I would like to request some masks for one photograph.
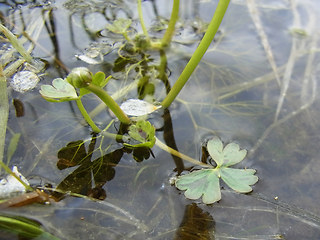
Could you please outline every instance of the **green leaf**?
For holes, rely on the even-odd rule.
[[[202,195],[202,201],[206,204],[210,204],[220,200],[221,199],[221,195],[219,182],[219,178],[216,170],[212,169],[204,169],[195,171],[185,175],[178,177],[178,180],[176,180],[175,185],[178,189],[182,190],[186,190],[185,196],[190,199],[199,199]]]
[[[221,140],[217,137],[215,137],[208,141],[207,148],[208,152],[212,158],[217,164],[219,167],[222,166],[231,166],[236,164],[242,161],[245,157],[247,153],[246,149],[240,150],[240,149],[239,145],[235,143],[229,143],[223,150],[223,144]]]
[[[104,73],[102,72],[98,72],[92,76],[92,84],[93,84],[102,88],[106,85],[112,76],[111,75],[106,78]],[[84,95],[91,93],[91,91],[90,91],[85,88],[80,88],[80,97],[82,97]]]
[[[123,19],[122,18],[115,20],[112,24],[108,24],[106,27],[108,30],[112,32],[117,34],[121,34],[126,33],[128,28],[129,28],[132,23],[133,22],[129,19]]]
[[[138,142],[139,143],[134,144],[128,143],[124,143],[125,146],[134,147],[147,147],[152,148],[155,143],[155,129],[153,125],[148,121],[142,120],[140,120],[133,124],[129,127],[129,136],[134,140]]]
[[[74,87],[65,80],[60,78],[57,78],[52,81],[52,85],[42,85],[41,88],[40,93],[46,100],[56,102],[60,102],[69,101],[73,100],[78,99],[77,93]]]
[[[192,172],[188,174],[178,177],[178,178],[175,184],[178,189],[182,190],[186,190],[185,196],[190,199],[199,199],[202,195],[202,201],[207,204],[213,203],[221,199],[221,195],[219,183],[219,178],[221,178],[229,187],[238,192],[245,193],[252,191],[251,185],[255,184],[258,180],[258,177],[254,175],[256,171],[253,169],[238,169],[228,168],[231,166],[242,161],[246,155],[247,151],[245,150],[240,150],[239,144],[230,143],[223,148],[223,143],[219,138],[215,137],[208,141],[207,146],[208,153],[217,164],[216,169],[204,169]]]
[[[258,181],[258,177],[254,175],[256,171],[253,169],[238,169],[226,168],[222,168],[221,167],[220,172],[221,177],[226,184],[231,188],[236,191],[242,193],[247,193],[252,191],[252,188],[249,186],[254,184]]]

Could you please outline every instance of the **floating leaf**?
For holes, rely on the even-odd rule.
[[[23,93],[36,87],[36,86],[40,79],[39,78],[34,72],[28,71],[21,71],[17,73],[16,73],[12,79],[10,83],[11,87],[16,91]]]
[[[141,116],[149,114],[160,108],[160,106],[156,106],[145,101],[138,99],[129,99],[121,104],[120,107],[127,115],[132,116]]]
[[[221,195],[219,181],[219,177],[231,188],[236,191],[242,193],[247,193],[253,190],[250,186],[254,184],[258,181],[258,177],[254,175],[256,171],[253,169],[238,169],[228,168],[231,166],[242,161],[246,155],[246,150],[240,150],[239,145],[234,143],[230,143],[223,148],[223,143],[219,138],[215,137],[207,142],[207,150],[212,158],[217,164],[216,169],[204,169],[192,172],[188,174],[178,177],[175,183],[176,187],[181,190],[186,190],[185,196],[190,199],[199,199],[202,195],[202,201],[206,204],[211,204],[221,199]]]
[[[199,199],[202,195],[202,201],[206,204],[210,204],[220,200],[221,199],[221,195],[219,182],[219,178],[216,170],[212,169],[204,169],[195,171],[185,175],[179,177],[175,184],[178,189],[182,190],[186,190],[185,196],[190,199]]]
[[[134,140],[138,142],[137,144],[125,143],[124,144],[125,146],[134,147],[145,147],[152,148],[155,142],[155,129],[153,125],[152,126],[150,122],[143,120],[139,120],[134,124],[129,127],[129,136]]]
[[[258,181],[258,177],[254,175],[256,171],[253,169],[240,169],[226,168],[222,168],[221,167],[220,172],[221,177],[223,180],[229,187],[238,192],[245,193],[253,191],[251,190],[253,189],[249,186],[254,184]]]
[[[50,85],[42,85],[41,88],[40,93],[46,100],[56,102],[70,101],[73,100],[78,99],[78,97],[75,88],[65,80],[61,78],[57,78],[52,81],[52,86]]]
[[[121,34],[126,33],[128,28],[129,28],[132,23],[133,22],[129,19],[123,19],[122,18],[115,20],[112,24],[108,24],[106,27],[108,30],[112,32],[117,34]]]
[[[247,153],[246,149],[240,150],[240,149],[239,145],[234,143],[230,143],[224,148],[223,149],[223,144],[219,138],[215,137],[214,138],[209,141],[208,140],[207,148],[208,152],[212,158],[217,164],[218,166],[222,166],[223,165],[228,167],[238,163],[242,161],[245,157]]]

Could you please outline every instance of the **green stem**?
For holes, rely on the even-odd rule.
[[[85,87],[87,89],[97,95],[110,109],[116,116],[119,120],[121,122],[125,124],[130,124],[131,122],[131,121],[128,117],[122,110],[119,106],[110,95],[106,92],[100,87],[96,85],[90,83],[89,85]]]
[[[96,125],[91,118],[85,109],[82,103],[81,99],[77,99],[76,102],[79,109],[82,115],[86,121],[91,127],[93,131],[97,133],[101,132],[101,131]]]
[[[186,155],[181,153],[174,149],[168,146],[157,138],[158,137],[154,137],[156,138],[156,142],[155,143],[158,147],[167,152],[171,154],[187,161],[193,164],[198,165],[209,168],[213,168],[213,166],[208,164],[206,164],[190,157]]]
[[[141,2],[143,1],[139,0],[137,1],[138,5],[138,13],[140,21],[141,27],[143,32],[146,37],[147,40],[150,44],[150,38],[146,27],[143,19],[142,8],[142,4]]]
[[[15,35],[8,29],[3,25],[0,22],[0,30],[6,37],[10,42],[15,49],[19,52],[28,63],[30,63],[32,62],[32,58],[31,56],[24,48]]]
[[[198,47],[195,51],[188,63],[181,74],[169,93],[166,97],[161,104],[163,108],[168,108],[177,96],[185,84],[186,83],[197,66],[210,45],[213,40],[216,33],[220,25],[228,6],[230,0],[220,0],[217,6],[216,10],[212,19],[208,27],[208,29],[200,43]]]
[[[170,19],[167,30],[166,31],[162,39],[161,44],[162,47],[167,47],[170,43],[175,30],[175,26],[177,19],[178,21],[179,13],[179,4],[180,0],[174,0],[172,10]]]

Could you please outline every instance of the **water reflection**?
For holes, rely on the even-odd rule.
[[[174,239],[177,240],[213,240],[215,239],[214,235],[215,231],[215,222],[211,215],[207,212],[204,212],[200,207],[199,208],[195,202],[186,206],[184,214],[183,219],[177,231]]]

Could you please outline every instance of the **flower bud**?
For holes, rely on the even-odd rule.
[[[90,71],[87,68],[83,67],[77,67],[79,68],[74,68],[71,72],[67,77],[66,80],[73,86],[77,88],[81,88],[85,87],[90,83],[92,82],[92,75]]]

